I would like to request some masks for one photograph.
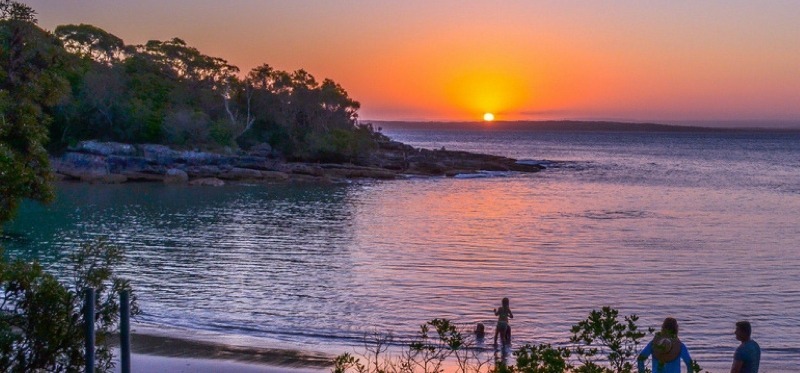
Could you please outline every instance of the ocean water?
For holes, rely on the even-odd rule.
[[[658,327],[666,315],[678,318],[681,337],[700,364],[713,372],[727,371],[737,342],[733,336],[734,322],[746,318],[754,324],[753,336],[763,347],[762,371],[793,371],[800,366],[800,230],[800,135],[792,133],[668,133],[435,131],[387,129],[388,136],[418,147],[473,151],[504,155],[548,165],[546,170],[535,174],[493,173],[452,178],[415,178],[330,185],[234,185],[217,188],[143,184],[105,185],[59,184],[57,201],[47,207],[26,202],[16,220],[6,226],[3,244],[9,256],[41,259],[52,272],[64,274],[64,257],[82,242],[101,235],[126,248],[126,260],[119,272],[131,279],[143,309],[138,324],[216,333],[221,340],[287,345],[336,353],[352,351],[369,332],[392,332],[400,342],[410,340],[423,322],[443,316],[469,328],[482,321],[493,333],[493,310],[504,296],[511,299],[514,344],[567,342],[570,326],[585,318],[590,311],[607,305],[640,317],[640,327]]]

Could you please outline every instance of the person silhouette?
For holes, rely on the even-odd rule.
[[[494,314],[498,316],[498,320],[494,336],[494,345],[497,346],[498,335],[500,335],[503,347],[509,346],[511,337],[509,319],[514,317],[510,309],[509,302],[510,304],[509,298],[502,298],[502,307],[494,309]]]
[[[637,360],[638,373],[645,373],[644,363],[651,354],[652,356],[652,373],[680,373],[680,359],[686,364],[687,372],[692,372],[692,360],[687,348],[678,338],[678,325],[677,320],[671,317],[667,317],[662,324],[661,331],[657,333],[652,341],[641,351]]]
[[[759,369],[761,353],[760,347],[751,337],[752,327],[748,321],[740,321],[736,323],[735,336],[741,343],[734,353],[734,360],[731,369],[731,373],[757,373]]]
[[[478,323],[474,332],[476,337],[476,339],[481,340],[485,338],[485,327],[483,323]]]

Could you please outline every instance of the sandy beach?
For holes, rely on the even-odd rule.
[[[296,349],[265,348],[228,344],[224,340],[220,343],[207,340],[204,336],[193,336],[201,339],[189,339],[182,336],[135,333],[131,337],[131,371],[135,373],[167,372],[186,373],[203,373],[222,372],[255,373],[267,372],[276,373],[316,373],[331,372],[334,356],[326,353]],[[715,373],[727,371],[729,367],[727,363],[703,364],[704,371]],[[764,371],[771,373],[791,373],[795,369],[788,365],[776,367]],[[115,348],[116,363],[115,372],[120,372],[119,361],[119,349]],[[447,364],[444,370],[449,372],[457,370],[455,365]]]
[[[131,372],[254,372],[317,373],[329,371],[332,364],[333,356],[322,353],[289,349],[263,348],[216,343],[208,341],[187,339],[170,336],[143,334],[131,334]],[[119,350],[115,348],[115,356],[119,357]],[[118,359],[115,371],[120,371]]]
[[[273,365],[267,364],[247,363],[231,360],[179,357],[169,357],[139,354],[132,354],[131,361],[131,372],[138,373],[166,372],[183,373],[203,373],[226,372],[249,373],[261,373],[265,372],[276,373],[318,373],[330,371],[325,369],[316,369]],[[120,368],[118,365],[114,371],[120,373]]]

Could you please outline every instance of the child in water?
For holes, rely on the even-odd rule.
[[[509,318],[513,318],[513,314],[510,309],[509,302],[510,304],[509,298],[502,298],[502,308],[494,308],[494,314],[498,316],[498,320],[496,329],[494,337],[494,345],[497,346],[497,342],[498,334],[501,336],[501,340],[504,347],[510,345],[510,331]]]
[[[478,323],[474,332],[477,340],[483,340],[485,336],[485,327],[483,323]]]

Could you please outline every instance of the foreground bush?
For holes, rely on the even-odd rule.
[[[588,317],[571,328],[572,336],[564,346],[554,346],[550,344],[525,345],[512,352],[515,364],[506,363],[506,353],[477,348],[473,334],[445,319],[435,319],[421,326],[419,334],[414,341],[397,353],[390,353],[388,347],[392,341],[392,336],[378,334],[365,343],[364,353],[355,355],[346,352],[335,359],[333,373],[355,372],[360,373],[409,373],[413,372],[436,373],[444,372],[444,362],[453,358],[457,373],[569,373],[631,373],[636,371],[636,360],[643,345],[643,339],[654,332],[653,328],[643,331],[635,324],[639,318],[635,315],[626,316],[620,322],[619,311],[609,307],[604,307],[600,310],[593,310]],[[693,372],[701,372],[701,367],[694,361]]]
[[[38,262],[29,263],[19,260],[11,262],[0,260],[0,287],[3,293],[0,302],[0,372],[65,371],[82,371],[85,367],[85,343],[83,313],[83,295],[88,288],[96,289],[95,317],[96,343],[96,371],[110,371],[114,365],[108,337],[113,332],[119,317],[119,292],[131,289],[129,282],[114,275],[112,268],[122,260],[122,250],[101,240],[83,245],[70,259],[72,278],[69,284],[62,284],[52,274],[46,273]],[[139,314],[135,296],[131,294],[131,315]]]

